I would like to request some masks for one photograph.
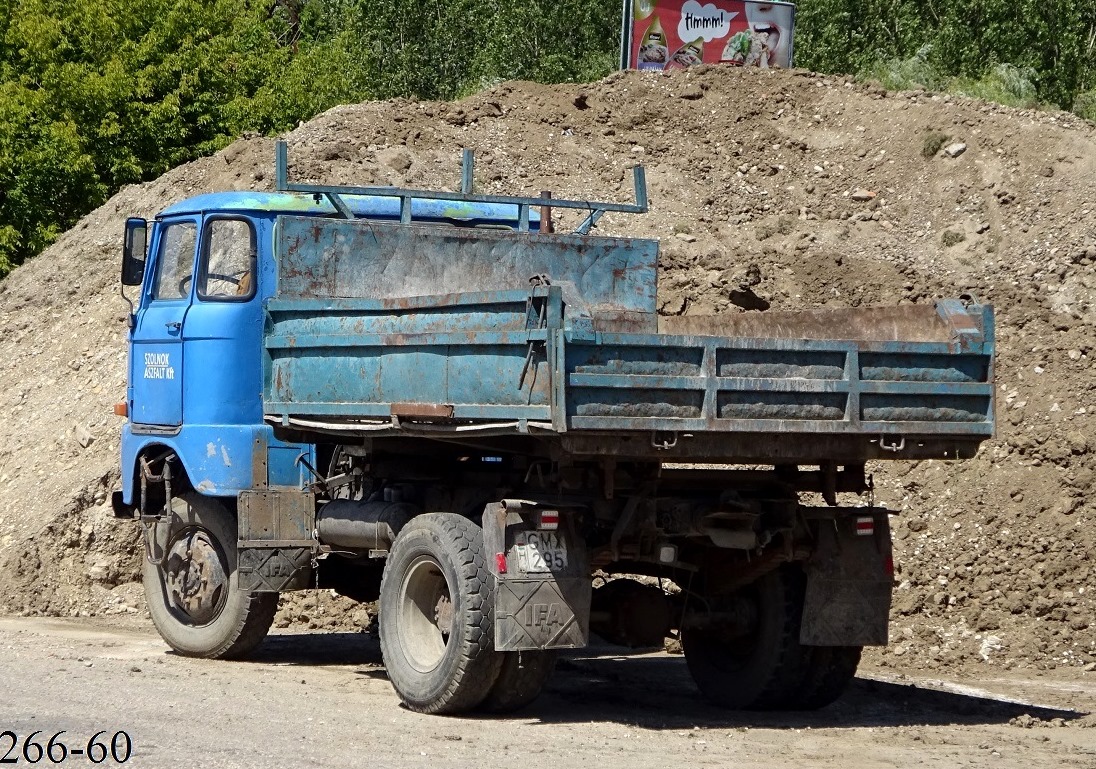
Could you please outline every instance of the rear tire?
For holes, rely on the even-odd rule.
[[[154,626],[172,649],[185,656],[208,658],[240,658],[252,651],[262,642],[272,623],[277,607],[278,593],[245,593],[238,588],[237,561],[237,524],[234,515],[218,500],[190,491],[171,500],[171,515],[163,565],[155,565],[144,559],[143,582],[148,607]]]
[[[489,572],[483,551],[482,529],[469,520],[454,514],[428,514],[415,517],[401,530],[386,561],[380,593],[380,645],[389,678],[404,704],[411,710],[424,713],[450,714],[469,711],[482,703],[497,680],[504,657],[493,650],[494,576]]]
[[[799,709],[810,710],[822,708],[836,701],[844,692],[849,684],[855,676],[862,652],[862,646],[835,646],[833,647],[805,647],[808,652],[807,669],[804,684],[796,705]]]
[[[479,708],[484,711],[494,713],[507,713],[516,711],[532,703],[541,693],[554,669],[558,655],[555,650],[537,651],[505,652],[499,653],[503,659],[499,677]]]
[[[773,710],[786,708],[793,704],[805,675],[806,649],[798,643],[805,582],[802,572],[797,566],[787,565],[766,574],[743,590],[756,605],[757,621],[751,633],[734,637],[717,626],[683,629],[681,634],[682,646],[688,668],[701,693],[714,704],[731,709]]]

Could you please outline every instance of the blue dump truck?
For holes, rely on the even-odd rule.
[[[168,645],[184,656],[240,658],[262,643],[282,591],[328,589],[360,601],[379,601],[379,640],[389,679],[407,708],[428,713],[514,710],[538,697],[562,649],[582,648],[594,632],[611,643],[647,648],[677,637],[696,685],[713,703],[732,708],[809,710],[836,699],[855,672],[863,646],[886,644],[893,574],[888,511],[874,505],[868,460],[967,459],[994,430],[994,329],[992,309],[967,297],[902,307],[662,318],[656,313],[657,241],[589,235],[603,213],[647,210],[643,169],[635,169],[636,202],[629,204],[473,194],[469,152],[460,193],[290,183],[286,147],[278,143],[275,192],[208,193],[170,206],[152,222],[131,218],[126,225],[121,283],[132,293],[128,384],[115,514],[139,520],[145,557],[144,582],[151,619]],[[573,233],[553,232],[546,203],[581,222]]]

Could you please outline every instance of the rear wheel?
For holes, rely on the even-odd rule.
[[[495,713],[505,713],[517,711],[533,702],[541,693],[554,669],[558,654],[554,649],[544,651],[499,652],[503,659],[499,677],[481,705],[482,710]]]
[[[494,579],[485,562],[481,527],[456,514],[429,514],[417,516],[401,530],[386,561],[380,594],[380,641],[383,658],[392,684],[408,709],[425,713],[457,713],[473,709],[485,699],[497,679],[504,658],[493,650],[493,619]]]
[[[236,658],[246,655],[262,642],[274,618],[278,597],[276,593],[245,593],[238,588],[237,561],[237,525],[233,514],[217,500],[191,492],[172,499],[168,534],[164,543],[162,564],[156,565],[144,560],[143,581],[148,607],[153,623],[166,642],[177,652],[187,656],[211,658]]]
[[[803,602],[804,577],[801,570],[794,566],[784,566],[763,576],[743,590],[743,597],[754,603],[756,620],[746,632],[734,632],[728,628],[717,625],[683,629],[681,634],[683,650],[689,670],[699,689],[713,704],[734,709],[782,709],[792,705],[806,671],[806,649],[798,641]]]
[[[838,699],[855,676],[862,652],[862,646],[835,646],[833,647],[804,647],[808,650],[807,668],[803,685],[795,704],[799,709],[810,710],[825,707]]]

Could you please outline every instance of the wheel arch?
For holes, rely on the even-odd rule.
[[[123,430],[120,468],[122,472],[123,500],[127,505],[137,505],[140,485],[140,460],[168,450],[173,451],[178,458],[178,463],[174,468],[177,476],[184,474],[190,487],[204,496],[218,497],[228,505],[240,491],[255,486],[252,470],[255,447],[261,441],[265,447],[268,430],[261,426],[200,425],[184,426],[179,432],[171,435],[134,433],[128,424]],[[293,453],[282,450],[282,454],[287,456]]]
[[[123,497],[126,503],[135,507],[140,504],[141,473],[142,460],[152,461],[167,453],[174,453],[177,460],[172,469],[172,478],[173,494],[195,489],[186,457],[172,441],[153,439],[137,443],[128,452],[124,452],[121,465],[122,469]]]

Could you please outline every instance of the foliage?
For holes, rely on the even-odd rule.
[[[150,179],[173,166],[219,148],[244,131],[280,132],[336,104],[399,96],[444,100],[463,96],[502,80],[583,81],[599,78],[616,67],[621,0],[95,0],[0,0],[0,276],[37,252],[123,184]],[[893,88],[947,89],[1015,105],[1052,104],[1096,120],[1096,1],[1077,0],[799,0],[795,61],[800,67],[872,77]]]
[[[276,78],[289,53],[273,36],[275,21],[264,4],[222,0],[14,0],[0,8],[0,275],[44,247],[79,216],[97,206],[120,185],[153,177],[175,165],[217,148],[247,126],[241,106],[264,82]]]
[[[894,57],[876,60],[858,73],[862,78],[876,80],[888,90],[908,90],[918,88],[928,90],[942,90],[946,84],[947,80],[929,59],[932,49],[932,45],[924,45],[912,56],[906,59]]]
[[[1096,122],[1096,89],[1078,93],[1073,105],[1073,111],[1078,115],[1090,121]]]
[[[868,75],[885,83],[906,81],[932,89],[949,88],[1013,104],[1046,103],[1069,109],[1081,93],[1096,89],[1096,3],[1088,0],[869,0],[800,0],[797,20],[796,65],[822,71]]]
[[[992,101],[1014,107],[1029,108],[1038,104],[1034,82],[1037,77],[1035,70],[1029,67],[1019,68],[1009,64],[997,64],[978,79],[961,78],[951,81],[947,90],[967,96]]]
[[[862,79],[873,80],[891,90],[904,90],[923,89],[933,91],[946,91],[1015,107],[1028,108],[1039,104],[1035,82],[1037,74],[1031,67],[1019,68],[1009,64],[998,64],[991,67],[979,77],[948,77],[931,60],[932,45],[925,45],[908,59],[891,58],[878,60],[858,73]]]
[[[618,42],[619,6],[616,0],[531,0],[519,4],[493,0],[67,0],[0,0],[0,276],[37,252],[123,184],[151,179],[176,165],[218,149],[246,130],[276,133],[337,104],[397,96],[447,99],[465,95],[499,80],[517,78],[551,81],[597,79],[613,69]]]

